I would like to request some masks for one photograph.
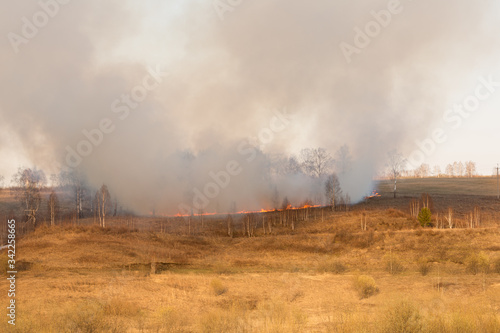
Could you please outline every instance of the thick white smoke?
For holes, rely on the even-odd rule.
[[[311,2],[295,0],[229,2],[191,1],[187,3],[165,4],[160,1],[70,1],[42,0],[38,3],[14,2],[0,14],[0,32],[5,36],[0,43],[1,72],[0,85],[1,126],[22,146],[31,162],[50,172],[57,172],[57,165],[73,164],[84,170],[95,187],[105,182],[124,204],[143,213],[155,208],[157,212],[174,213],[192,207],[195,194],[214,182],[219,189],[209,188],[209,203],[201,206],[208,211],[228,211],[235,204],[238,210],[268,208],[274,205],[276,189],[281,202],[286,195],[294,205],[308,199],[319,201],[324,191],[322,182],[297,174],[275,175],[272,156],[298,154],[302,147],[325,147],[332,155],[343,144],[350,145],[353,161],[351,171],[342,178],[343,188],[355,202],[370,191],[372,177],[384,164],[387,151],[397,148],[407,153],[413,149],[414,141],[449,104],[450,95],[472,76],[488,69],[499,49],[495,4],[490,1],[332,1],[322,0]],[[286,124],[274,124],[277,110],[289,113]],[[155,62],[139,60],[138,54],[147,60],[150,53]],[[161,15],[166,15],[161,25],[155,25]],[[221,172],[230,174],[229,183]],[[16,147],[5,140],[3,146]]]

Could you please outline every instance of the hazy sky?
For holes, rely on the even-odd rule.
[[[267,128],[278,110],[287,110],[290,120],[283,131],[273,134],[272,140],[261,147],[265,153],[297,153],[301,148],[323,146],[332,153],[345,143],[349,145],[364,180],[385,165],[386,152],[397,148],[413,161],[445,166],[449,162],[472,160],[477,162],[479,172],[489,174],[500,158],[496,143],[500,141],[500,5],[494,1],[328,1],[211,1],[69,1],[12,2],[0,12],[0,57],[2,61],[0,80],[0,173],[9,177],[19,165],[35,165],[55,173],[59,164],[67,164],[68,147],[76,151],[79,143],[86,138],[84,132],[98,128],[102,120],[109,131],[81,162],[95,184],[115,178],[111,183],[125,192],[123,178],[132,179],[138,174],[153,174],[139,194],[147,192],[150,186],[166,186],[186,176],[163,178],[162,173],[184,168],[171,158],[178,152],[189,149],[194,152],[213,151],[229,159],[238,144]],[[133,93],[147,92],[138,103],[124,101],[122,96]],[[221,165],[205,162],[199,171],[218,170]],[[144,90],[144,80],[151,89]]]

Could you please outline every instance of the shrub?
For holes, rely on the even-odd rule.
[[[200,324],[201,332],[207,333],[216,332],[246,332],[246,328],[248,324],[246,323],[245,312],[240,312],[230,308],[227,312],[220,309],[217,310],[214,310],[204,315],[201,319]]]
[[[274,300],[270,300],[259,305],[258,310],[259,315],[256,321],[257,325],[255,332],[282,333],[298,333],[303,332],[307,321],[307,316],[298,309],[290,306],[282,301]]]
[[[347,267],[339,260],[327,260],[325,261],[320,263],[318,267],[318,271],[323,273],[327,272],[336,274],[340,274],[344,273],[347,269]]]
[[[479,273],[487,273],[489,270],[489,257],[483,252],[479,252],[481,253],[474,253],[468,256],[465,261],[466,267],[466,271],[471,274],[475,275]]]
[[[227,292],[228,289],[227,288],[222,282],[220,279],[213,279],[210,284],[210,285],[215,296],[219,296]]]
[[[373,277],[365,275],[360,275],[355,278],[353,285],[358,294],[361,300],[362,299],[367,298],[376,294],[380,291],[373,278]]]
[[[431,225],[431,219],[432,215],[430,209],[426,207],[422,208],[418,215],[418,220],[420,223],[422,227],[427,227]]]
[[[403,272],[405,268],[398,256],[395,255],[391,253],[384,255],[384,258],[386,271],[393,275],[399,274]]]
[[[92,302],[88,302],[83,304],[78,308],[78,311],[74,311],[68,316],[67,321],[67,329],[72,332],[89,332],[87,333],[107,331],[110,329],[110,325],[106,322],[104,313],[102,305],[96,302]]]
[[[407,213],[406,215],[403,211],[397,209],[391,208],[390,208],[386,210],[388,216],[392,217],[403,218],[401,217],[406,217]]]
[[[104,314],[110,316],[114,316],[133,317],[140,314],[141,309],[136,303],[121,299],[117,298],[114,298],[109,301],[103,306],[103,310]]]
[[[423,322],[422,317],[419,312],[417,308],[411,303],[407,301],[403,301],[388,310],[384,318],[383,323],[383,333],[398,333],[402,332],[409,333],[423,332]]]
[[[151,328],[155,331],[160,332],[184,332],[185,326],[189,323],[189,319],[182,312],[171,307],[166,307],[164,308],[160,308],[155,315],[153,325]]]
[[[355,235],[350,242],[350,243],[353,247],[360,248],[365,249],[363,248],[368,248],[374,244],[377,240],[376,238],[373,230],[370,230],[370,231]]]
[[[417,262],[418,269],[422,276],[426,276],[430,271],[431,270],[431,266],[429,263],[427,258],[420,258]]]
[[[425,323],[425,332],[433,333],[450,332],[471,333],[482,332],[487,333],[500,332],[500,317],[484,309],[478,308],[473,310],[469,309],[465,311],[446,313],[438,313],[428,318]]]
[[[498,258],[494,260],[493,265],[493,272],[500,274],[500,258]]]

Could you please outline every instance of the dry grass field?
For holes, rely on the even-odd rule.
[[[497,195],[497,181],[496,177],[484,176],[485,177],[463,178],[415,178],[399,179],[397,182],[398,192],[402,195],[419,195],[422,193],[429,193],[435,195],[451,195],[449,194],[462,195],[489,196],[493,197]],[[379,183],[379,189],[381,193],[389,195],[392,193],[394,184],[392,180],[381,180]]]
[[[276,221],[270,234],[265,234],[258,225],[262,215],[257,214],[254,237],[245,237],[243,229],[244,216],[235,218],[234,238],[226,236],[225,217],[205,218],[202,226],[199,216],[194,218],[191,229],[186,228],[186,218],[118,217],[110,219],[108,228],[99,228],[89,219],[79,226],[69,222],[53,227],[43,226],[19,239],[16,250],[18,273],[16,284],[17,323],[13,329],[4,318],[0,323],[0,331],[35,332],[500,332],[500,204],[487,193],[473,192],[457,183],[457,190],[450,184],[435,185],[427,180],[412,185],[409,179],[401,182],[401,196],[395,200],[381,183],[382,197],[370,199],[345,211],[330,212],[321,208],[310,210],[307,219],[297,219],[293,229]],[[409,214],[409,201],[424,192],[431,193],[435,212],[434,223],[440,218],[437,214],[451,206],[455,209],[457,220],[466,219],[470,209],[479,205],[482,210],[481,226],[474,228],[423,228]],[[6,305],[8,285],[5,278],[0,283],[0,303]],[[1,258],[4,275],[7,254],[2,251]],[[367,225],[366,231],[361,231],[360,222],[364,217]],[[420,187],[412,192],[413,185]]]

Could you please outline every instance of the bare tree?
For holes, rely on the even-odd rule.
[[[458,164],[458,168],[460,177],[464,177],[465,175],[465,167],[463,163],[463,162],[460,161]]]
[[[116,217],[118,212],[118,200],[116,196],[115,197],[113,204],[113,217]],[[153,213],[154,215],[154,210]]]
[[[303,170],[312,177],[319,178],[323,175],[327,174],[331,168],[333,160],[328,152],[323,148],[308,148],[306,149],[302,149],[300,153],[300,159]]]
[[[471,161],[469,161],[465,163],[465,173],[468,178],[471,178],[475,176],[476,174],[476,166],[475,162]]]
[[[452,207],[448,207],[447,212],[448,213],[445,216],[446,221],[447,219],[448,225],[450,229],[454,227],[453,214],[453,209]]]
[[[4,179],[5,179],[3,175],[0,175],[0,189],[3,188]]]
[[[55,191],[54,192],[53,190],[49,196],[48,203],[48,210],[50,214],[50,222],[51,226],[55,225],[55,220],[59,210],[59,202],[58,197]]]
[[[106,185],[104,184],[103,184],[96,194],[97,202],[97,207],[100,224],[100,226],[104,228],[106,225],[105,219],[108,211],[110,210],[111,206],[111,197],[108,189]]]
[[[284,156],[280,154],[278,155],[271,155],[271,172],[277,175],[287,175],[300,174],[302,171],[301,165],[295,156]]]
[[[233,224],[233,220],[230,214],[228,214],[226,219],[227,221],[227,233],[229,237],[233,238],[233,228],[234,230]]]
[[[445,171],[446,175],[450,176],[448,177],[453,177],[455,176],[455,172],[454,168],[452,164],[448,164],[446,167]]]
[[[429,177],[430,173],[430,167],[428,164],[422,163],[415,171],[415,177],[421,178],[425,178]]]
[[[282,204],[282,209],[280,213],[280,224],[283,225],[287,226],[288,220],[287,221],[288,213],[288,209],[291,208],[291,204],[286,196],[284,197]]]
[[[351,205],[351,199],[349,194],[347,193],[343,195],[341,199],[341,204],[347,213]]]
[[[298,160],[295,156],[291,156],[287,159],[286,170],[287,174],[298,174],[302,173],[302,170],[300,162]]]
[[[337,175],[334,173],[328,177],[325,183],[325,195],[327,199],[328,203],[331,207],[332,211],[335,210],[335,207],[338,203],[342,197],[342,190]]]
[[[456,160],[453,164],[454,176],[459,177],[463,177],[465,173],[465,168],[462,162],[456,162]]]
[[[361,229],[362,231],[366,231],[367,229],[367,216],[365,211],[363,211],[361,215]]]
[[[435,165],[433,168],[433,175],[438,178],[440,177],[441,173],[441,167],[439,165]]]
[[[87,189],[85,176],[79,169],[75,169],[67,172],[63,171],[59,174],[59,182],[60,186],[65,187],[70,187],[74,195],[75,209],[75,217],[77,221],[83,216],[83,203],[85,199],[85,194],[87,193]]]
[[[29,168],[25,169],[19,168],[17,173],[13,176],[13,181],[16,186],[16,196],[20,202],[29,223],[36,227],[37,213],[40,207],[41,201],[40,189],[46,184],[46,178],[44,172],[35,168],[33,170]]]
[[[395,150],[388,152],[388,164],[389,172],[390,174],[392,179],[394,179],[394,198],[396,198],[397,188],[397,180],[398,178],[404,170],[407,162],[403,155],[396,150]]]
[[[418,199],[413,198],[410,202],[410,213],[411,217],[415,218],[416,219],[420,210],[420,203]]]
[[[334,161],[336,172],[342,176],[343,175],[347,173],[350,169],[352,165],[352,159],[349,148],[347,145],[342,145],[336,152]]]
[[[473,210],[469,215],[468,213],[469,222],[469,228],[476,228],[480,226],[481,220],[481,211],[479,206],[475,206]]]

